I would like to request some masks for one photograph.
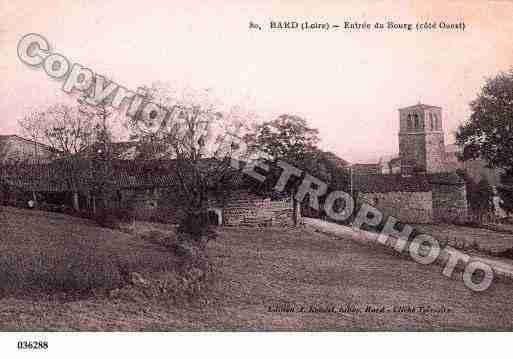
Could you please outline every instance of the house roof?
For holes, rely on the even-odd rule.
[[[434,184],[447,184],[452,185],[463,184],[465,183],[464,179],[457,175],[456,173],[452,172],[445,172],[441,173],[433,173],[428,175],[429,177],[430,182]]]
[[[455,173],[451,172],[443,173],[421,174],[413,176],[402,176],[398,174],[382,175],[354,176],[353,181],[354,190],[359,192],[370,193],[408,192],[428,192],[432,190],[433,184],[462,185],[466,182]]]
[[[427,177],[428,176],[418,176],[404,177],[400,175],[392,174],[394,175],[379,175],[355,176],[353,180],[353,184],[355,191],[367,193],[377,193],[400,192],[428,192],[431,190],[431,186]]]
[[[398,156],[395,154],[390,154],[388,155],[384,155],[379,158],[378,163],[380,164],[387,163],[396,157]]]
[[[352,167],[353,171],[354,174],[362,176],[369,175],[379,175],[381,172],[381,165],[379,164],[354,164],[350,167]]]
[[[341,158],[332,152],[328,151],[323,151],[322,154],[326,160],[330,161],[338,167],[346,167],[349,163],[345,160]]]
[[[5,141],[10,139],[14,139],[20,141],[28,142],[32,144],[36,144],[38,146],[42,147],[51,152],[57,152],[59,151],[52,147],[42,143],[32,140],[24,138],[18,135],[12,134],[14,135],[0,135],[0,142]]]
[[[29,191],[52,192],[62,192],[74,190],[86,190],[95,184],[94,172],[99,170],[93,161],[85,160],[59,160],[51,163],[41,164],[6,165],[0,167],[0,182]],[[142,188],[171,187],[177,185],[179,180],[177,173],[177,162],[172,160],[137,161],[132,160],[118,160],[113,162],[105,177],[109,184],[117,189],[130,188]],[[205,175],[207,186],[215,186],[218,179],[208,175],[213,172],[213,165],[218,167],[219,163],[211,160],[203,160],[199,168]],[[231,168],[224,181],[233,186],[243,186],[243,174]]]

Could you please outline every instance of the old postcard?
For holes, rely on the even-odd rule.
[[[510,331],[513,327],[513,62],[513,3],[506,1],[219,1],[1,1],[0,13],[0,331],[19,333],[14,352],[50,352],[53,339],[33,332],[247,332],[283,332]]]

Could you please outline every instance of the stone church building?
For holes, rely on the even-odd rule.
[[[391,171],[387,174],[372,174],[355,172],[353,181],[358,203],[368,203],[382,210],[385,215],[393,216],[404,222],[413,223],[452,222],[461,221],[466,218],[468,210],[465,183],[446,162],[442,108],[423,104],[419,104],[399,109],[399,131],[398,135],[399,145],[399,157],[392,160],[393,164],[398,165],[398,171]],[[382,168],[376,164],[376,171]]]
[[[444,138],[444,134],[442,122],[442,109],[439,107],[419,104],[408,107],[399,109],[399,152],[401,171],[402,175],[410,175],[414,173],[438,173],[444,171],[445,151]]]

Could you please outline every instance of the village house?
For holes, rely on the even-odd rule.
[[[351,171],[351,186],[343,189],[354,194],[357,204],[368,203],[380,209],[384,214],[393,216],[404,222],[415,223],[450,222],[464,220],[468,213],[468,207],[465,181],[454,172],[463,169],[474,178],[487,178],[493,187],[499,182],[498,172],[485,167],[481,159],[461,163],[458,159],[458,149],[455,145],[445,146],[442,108],[435,106],[419,104],[399,109],[399,156],[384,156],[379,163],[355,164],[351,166],[334,155],[334,163]],[[135,217],[177,223],[182,216],[184,200],[177,189],[175,172],[163,161],[137,161],[137,144],[133,142],[119,142],[112,145],[115,159],[109,181],[113,196],[108,199],[108,206],[130,211]],[[37,193],[42,198],[64,200],[71,192],[80,193],[80,208],[89,208],[94,205],[93,187],[94,175],[90,161],[86,160],[76,168],[67,170],[67,175],[62,174],[62,160],[49,163],[56,154],[49,147],[15,136],[0,136],[0,140],[10,144],[10,155],[37,160],[20,175],[19,168],[16,175],[7,173],[4,167],[1,179],[3,185],[33,194]],[[225,225],[261,225],[290,224],[299,220],[301,211],[294,211],[292,198],[286,196],[255,193],[236,175],[236,186],[221,196],[213,191],[209,194],[208,207],[213,223]]]
[[[47,145],[15,135],[0,135],[0,163],[13,162],[47,163],[57,157],[58,151]]]
[[[89,160],[75,161],[57,160],[50,163],[39,164],[5,165],[0,167],[0,198],[4,204],[20,205],[20,198],[30,198],[37,197],[41,204],[66,205],[71,208],[73,193],[78,193],[79,208],[90,211],[100,204],[112,210],[120,210],[134,218],[142,220],[155,220],[168,223],[179,223],[185,214],[187,199],[180,190],[173,161],[154,161],[114,160],[109,165],[108,175],[103,183],[98,183],[95,164]],[[206,206],[212,224],[225,225],[270,226],[274,225],[283,226],[294,224],[294,214],[300,219],[300,212],[294,211],[292,199],[288,196],[276,193],[261,193],[253,189],[240,172],[235,171],[230,177],[230,182],[223,192],[216,190],[214,184],[208,194]],[[108,198],[104,197],[105,203],[99,203],[98,189],[102,187],[109,193]]]

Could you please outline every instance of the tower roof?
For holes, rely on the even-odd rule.
[[[420,103],[415,105],[405,107],[403,108],[399,108],[399,110],[413,110],[418,109],[422,110],[429,109],[441,109],[441,107],[437,106],[428,105]]]

